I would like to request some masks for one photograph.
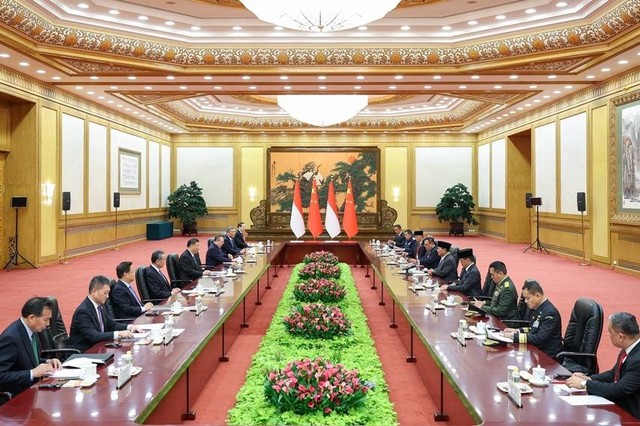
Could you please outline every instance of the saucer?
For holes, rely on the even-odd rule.
[[[532,385],[540,387],[545,387],[549,385],[551,381],[547,378],[546,377],[544,381],[537,381],[532,376],[529,380],[529,383]]]
[[[439,302],[443,305],[449,307],[453,307],[459,304],[455,302],[449,303],[448,301],[444,300],[445,301]]]
[[[528,385],[524,383],[519,383],[518,385],[522,394],[529,394],[533,393],[533,389]],[[498,382],[500,383],[496,383],[496,385],[500,391],[504,392],[508,392],[508,382]]]

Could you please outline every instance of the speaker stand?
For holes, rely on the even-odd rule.
[[[119,208],[115,207],[115,234],[114,247],[111,249],[115,251],[119,250],[118,245],[118,209]]]
[[[67,257],[67,210],[65,210],[64,213],[64,249],[62,258],[59,261],[60,264],[68,264]]]
[[[585,239],[584,226],[584,211],[581,211],[581,225],[582,245],[582,251],[583,253],[582,262],[579,266],[590,266],[590,263],[586,261]]]
[[[539,209],[539,205],[536,205],[536,240],[528,247],[522,252],[525,253],[529,250],[534,250],[538,251],[543,252],[543,251],[549,254],[549,252],[543,244],[540,239],[540,230]]]
[[[12,256],[4,266],[7,272],[10,271],[13,266],[17,266],[25,263],[31,266],[32,268],[37,269],[37,267],[19,253],[18,236],[18,229],[19,231],[18,224],[18,207],[14,207],[15,213],[15,228],[16,232],[15,237],[15,249]],[[22,258],[22,262],[18,261]]]

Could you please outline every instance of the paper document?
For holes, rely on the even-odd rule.
[[[487,329],[487,337],[494,340],[507,343],[513,343],[513,338],[505,336],[500,332],[495,332],[489,329]]]
[[[153,323],[149,324],[136,324],[137,327],[144,330],[159,330],[163,328],[164,327],[164,323]]]
[[[79,357],[71,359],[70,359],[66,361],[62,364],[62,367],[69,367],[77,369],[81,369],[83,367],[92,363],[96,362],[96,360],[91,358],[88,358]],[[65,370],[61,370],[59,371],[63,371]]]
[[[614,403],[602,397],[593,395],[572,395],[568,396],[560,396],[561,399],[573,406],[582,406],[605,405],[613,405]]]
[[[570,388],[565,384],[557,384],[553,386],[560,391],[567,393],[585,392],[585,390],[583,389]]]
[[[70,369],[65,369],[57,370],[52,373],[50,377],[56,378],[59,379],[75,379],[81,377],[83,373],[83,370],[78,368],[68,368]]]

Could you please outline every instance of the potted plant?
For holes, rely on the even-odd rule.
[[[182,223],[182,235],[188,234],[189,236],[193,233],[197,234],[196,218],[208,214],[206,203],[202,195],[202,190],[195,181],[191,181],[190,185],[184,184],[179,187],[172,193],[168,197],[168,205],[169,218],[178,218]]]
[[[478,222],[473,215],[473,211],[475,204],[472,196],[465,185],[459,183],[446,190],[436,208],[436,212],[439,222],[448,221],[450,224],[449,235],[464,235],[464,222],[470,225],[478,225]]]

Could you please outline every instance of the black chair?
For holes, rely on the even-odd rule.
[[[167,255],[166,264],[167,270],[171,284],[171,288],[181,288],[190,283],[190,280],[183,280],[179,279],[178,269],[179,257],[177,254],[173,253]]]
[[[488,269],[482,288],[482,296],[476,296],[476,299],[489,301],[492,299],[497,283],[495,283]]]
[[[146,281],[146,273],[147,267],[143,266],[139,266],[135,272],[135,280],[138,292],[141,298],[143,303],[151,302],[154,303],[165,301],[167,299],[154,299],[150,297],[150,293],[149,288]]]
[[[0,391],[0,406],[7,402],[12,398],[12,394],[10,392]]]
[[[116,318],[114,307],[110,296],[106,301],[104,306],[105,308],[106,314],[110,316],[113,320],[117,322],[128,323],[133,322],[136,318]],[[111,293],[116,282],[115,280],[111,279],[110,282],[110,293]]]
[[[42,331],[37,333],[38,340],[41,348],[40,357],[46,359],[53,358],[57,358],[62,361],[72,354],[80,353],[80,351],[74,348],[67,347],[68,335],[65,324],[60,311],[58,303],[56,298],[49,296],[52,306],[52,316],[49,325]]]
[[[565,368],[572,372],[581,372],[588,375],[599,373],[599,368],[596,354],[601,338],[604,321],[604,317],[603,310],[600,304],[590,299],[584,298],[579,298],[575,303],[565,333],[563,341],[563,351],[558,354],[557,358]]]
[[[210,247],[215,241],[215,237],[211,237],[213,238],[209,238],[207,243],[207,247]]]
[[[531,322],[531,317],[533,313],[533,310],[530,310],[527,305],[523,295],[521,294],[516,308],[517,314],[516,319],[505,320],[503,321],[508,327],[515,328],[528,327]]]
[[[456,263],[456,269],[458,269],[459,265],[459,259],[458,255],[459,249],[457,246],[452,245],[449,250],[449,252],[453,257]]]

